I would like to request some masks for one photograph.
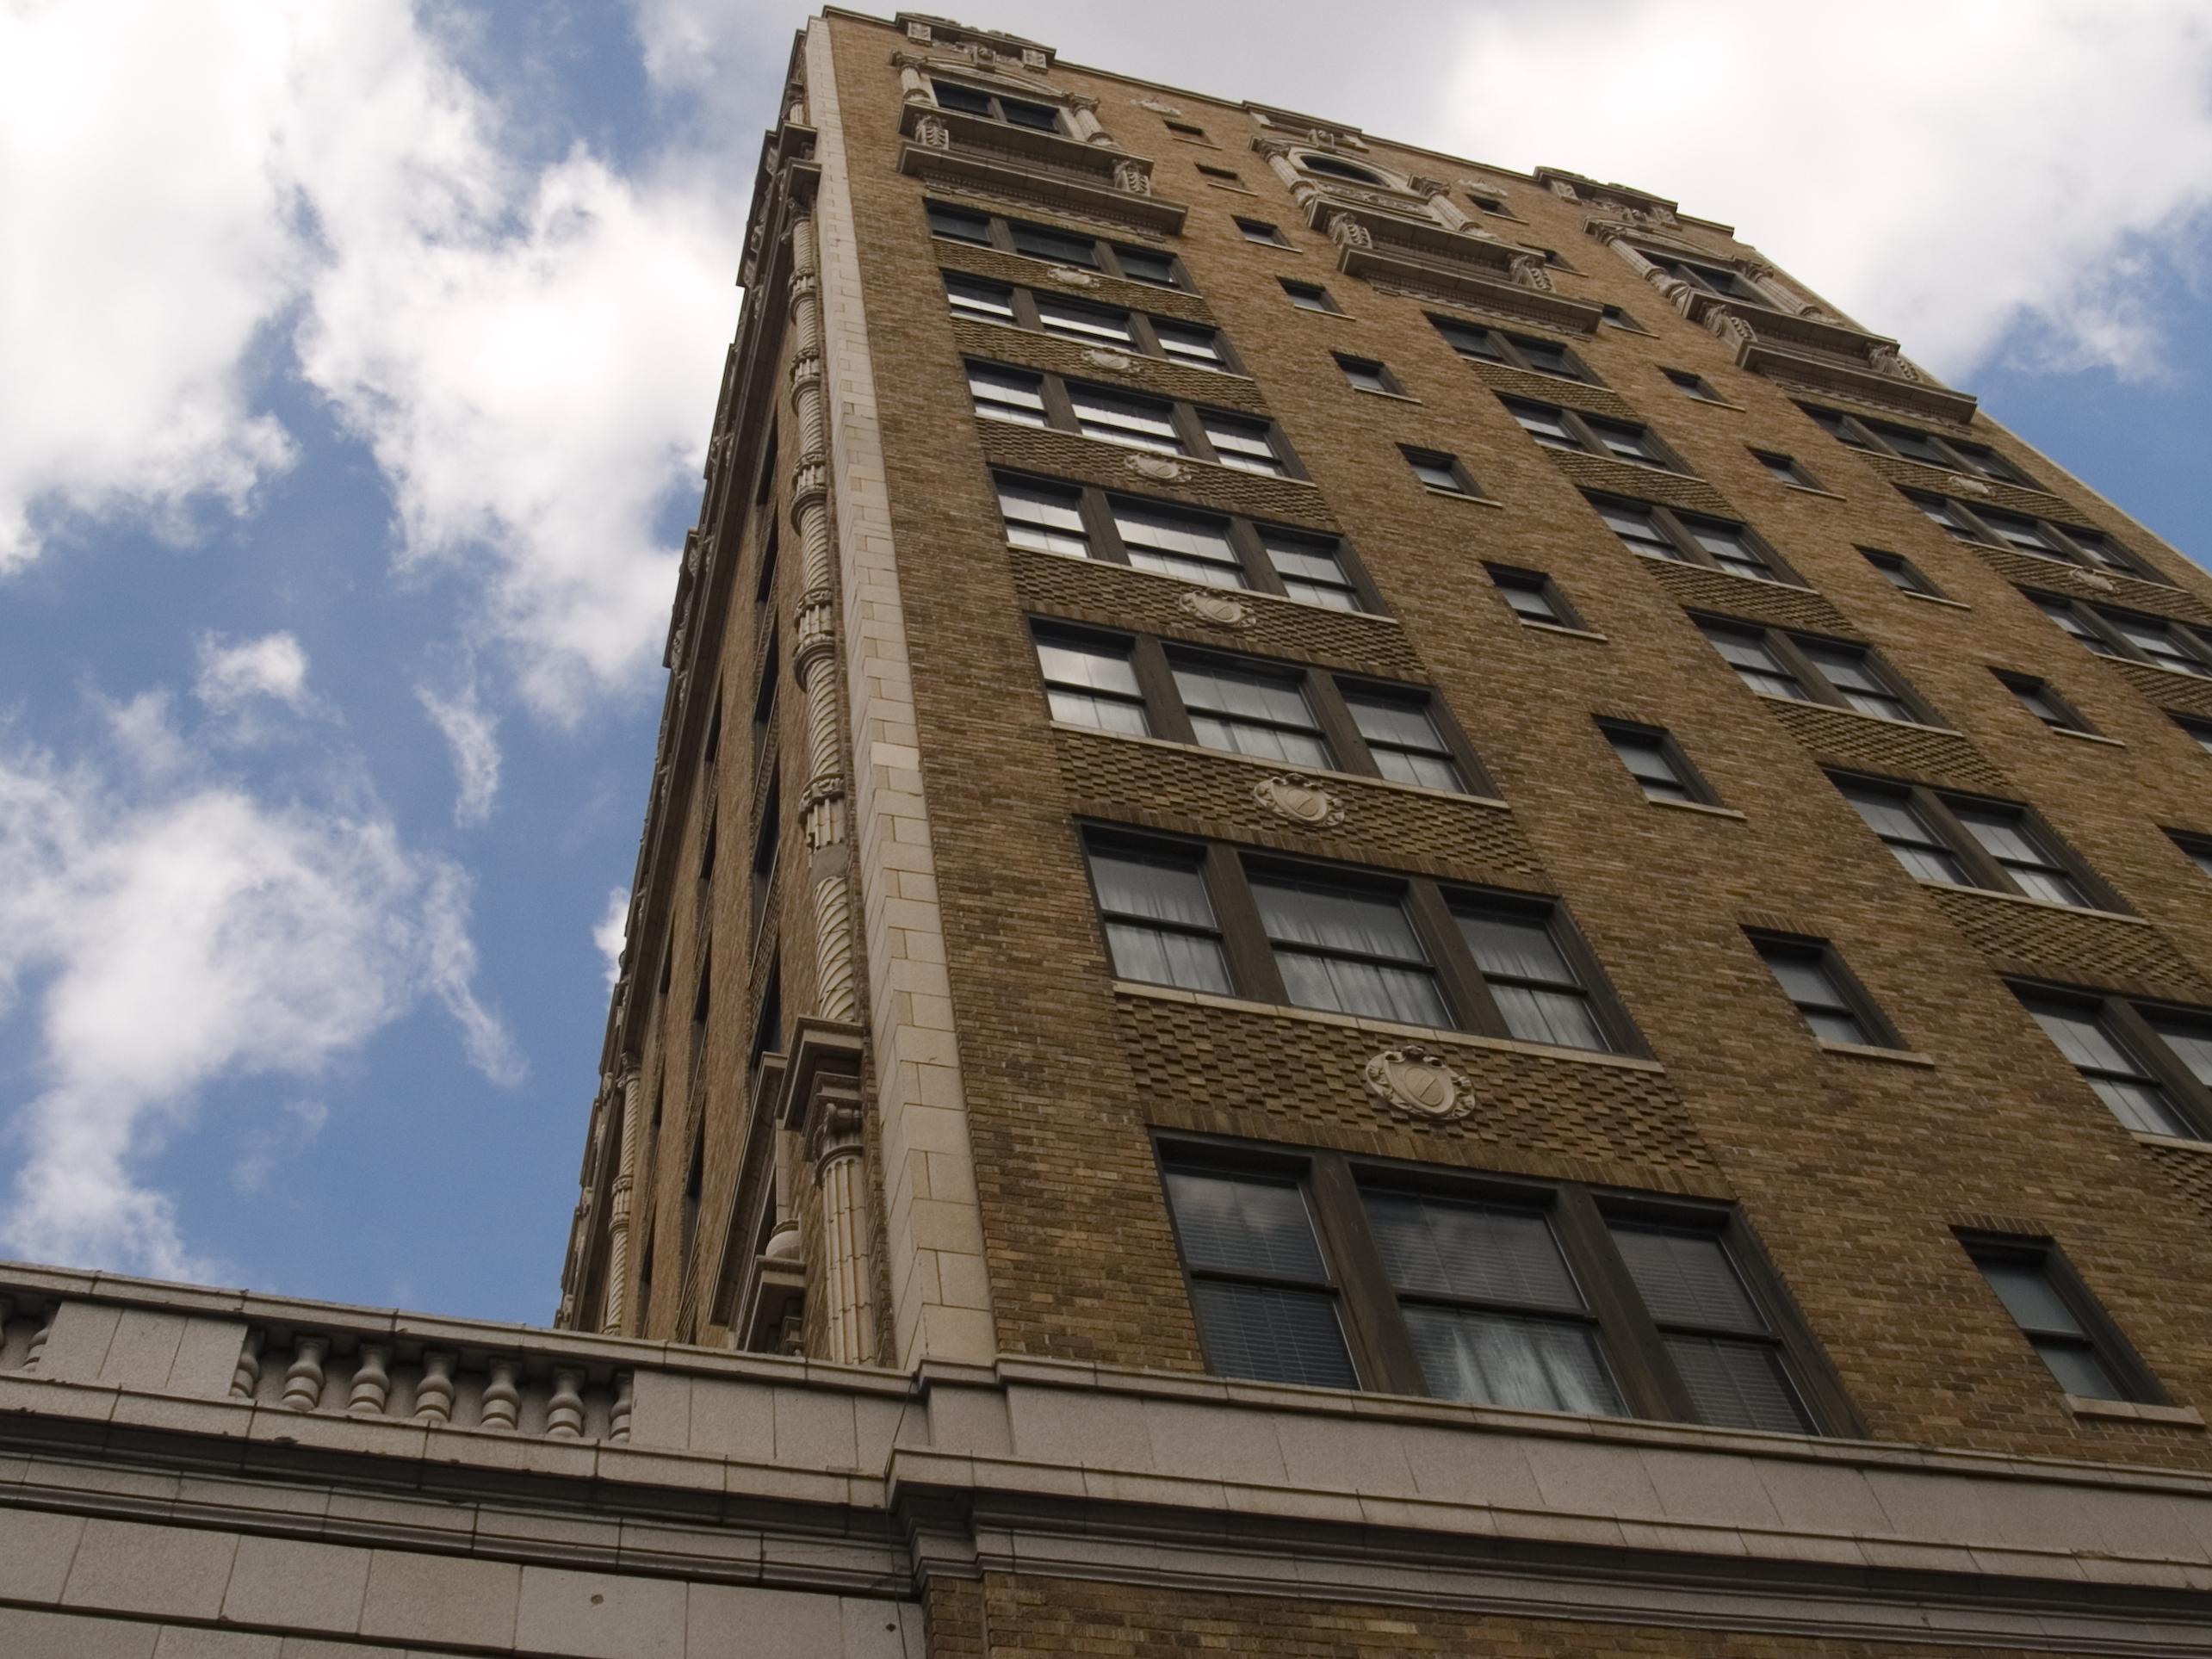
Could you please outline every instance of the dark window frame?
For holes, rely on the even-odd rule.
[[[1265,538],[1271,534],[1287,539],[1327,543],[1357,607],[1343,614],[1390,615],[1348,537],[1230,514],[1056,477],[1001,467],[993,469],[993,479],[1064,496],[1075,495],[1087,548],[1083,554],[1062,554],[1133,569],[1114,519],[1112,503],[1122,500],[1142,511],[1169,514],[1205,523],[1225,536],[1244,581],[1237,587],[1218,583],[1224,591],[1250,591],[1301,604],[1319,604],[1291,594],[1270,557]],[[1195,578],[1170,576],[1168,579],[1199,586]]]
[[[1509,596],[1505,600],[1509,610],[1521,625],[1578,633],[1589,633],[1588,626],[1570,598],[1548,573],[1490,561],[1484,566],[1495,588],[1504,597],[1516,591],[1538,594],[1552,615],[1548,618],[1534,616],[1513,604]]]
[[[2171,1407],[2172,1397],[2055,1241],[2047,1236],[2020,1236],[1955,1227],[1953,1234],[1979,1271],[1986,1262],[2034,1267],[2079,1327],[2078,1342],[2104,1367],[2127,1403]],[[2032,1330],[2021,1323],[1984,1274],[1991,1298],[2050,1371]],[[2073,1396],[2053,1371],[2050,1380],[2069,1397]]]
[[[1781,994],[1789,1001],[1809,1035],[1823,1047],[1872,1048],[1902,1053],[1911,1052],[1909,1044],[1831,939],[1747,927],[1745,936]],[[1822,1036],[1802,1002],[1791,994],[1775,964],[1777,956],[1812,966],[1837,998],[1834,1005],[1856,1022],[1864,1040],[1857,1043]]]
[[[1690,804],[1722,808],[1725,804],[1669,728],[1600,715],[1593,721],[1633,782],[1636,783],[1646,801],[1660,804]],[[1644,775],[1636,771],[1620,749],[1620,739],[1651,746],[1673,775],[1673,782],[1683,791],[1680,801],[1664,794],[1654,794]]]
[[[1087,310],[1117,318],[1129,325],[1129,346],[1111,346],[1106,349],[1133,350],[1149,358],[1204,371],[1249,377],[1224,331],[1215,325],[1160,317],[1134,308],[1101,304],[1054,291],[1039,290],[949,268],[940,268],[940,277],[946,282],[949,315],[984,325],[1014,328],[1050,338],[1075,341],[1078,337],[1049,327],[1037,305],[1039,295],[1077,310]],[[1006,297],[1013,319],[1011,323],[976,314],[953,301],[949,284],[954,280],[1001,291]],[[1160,333],[1162,326],[1209,334],[1219,365],[1211,367],[1168,350]]]
[[[1219,1270],[1193,1269],[1184,1224],[1166,1190],[1169,1170],[1214,1176],[1250,1174],[1296,1185],[1328,1276],[1324,1284],[1361,1390],[1433,1397],[1402,1311],[1406,1303],[1434,1303],[1440,1297],[1393,1284],[1366,1204],[1366,1194],[1417,1195],[1497,1204],[1541,1216],[1585,1305],[1547,1315],[1592,1331],[1625,1408],[1622,1421],[1701,1422],[1689,1385],[1667,1352],[1668,1334],[1707,1329],[1661,1318],[1650,1308],[1615,1238],[1615,1230],[1654,1229],[1713,1239],[1765,1330],[1739,1334],[1777,1354],[1808,1435],[1861,1438],[1867,1427],[1740,1207],[1639,1190],[1438,1166],[1286,1143],[1259,1143],[1162,1129],[1151,1136],[1162,1195],[1187,1289]],[[1195,1296],[1189,1302],[1202,1346],[1208,1341]],[[1522,1304],[1493,1303],[1509,1315]],[[1441,1300],[1474,1308],[1463,1297]]]
[[[2050,730],[2085,736],[2101,735],[2085,716],[2045,678],[1992,665],[1990,672],[2001,685],[2012,695],[2023,710]]]
[[[1898,717],[1858,709],[1807,653],[1806,646],[1852,653],[1885,691],[1918,717],[1900,722],[1947,731],[1953,729],[1874,646],[1780,627],[1749,619],[1699,610],[1688,614],[1711,643],[1713,630],[1755,636],[1806,694],[1803,698],[1787,698],[1778,693],[1761,692],[1745,684],[1754,695],[1835,708],[1868,718],[1897,721]],[[1724,657],[1723,661],[1742,678],[1741,672]]]
[[[1693,371],[1662,367],[1660,372],[1677,389],[1692,399],[1723,406],[1734,407],[1704,376]]]
[[[2041,488],[2023,469],[1990,447],[1819,405],[1800,403],[1800,409],[1837,441],[1845,445],[1927,465],[1944,467],[1964,476],[1982,478],[2029,489]],[[1893,441],[1893,435],[1902,435],[1932,447],[1944,459],[1935,461],[1913,454]]]
[[[1998,509],[1939,492],[1899,486],[1899,492],[1934,524],[1955,540],[1971,545],[2005,551],[2053,564],[2066,565],[2166,586],[2174,586],[2172,581],[2111,535],[2084,526],[2072,526],[2028,513]],[[2000,518],[2016,519],[2031,526],[2043,544],[2033,548],[2006,536],[1993,525]]]
[[[1483,362],[1566,381],[1603,387],[1603,380],[1565,343],[1540,337],[1518,335],[1485,325],[1432,313],[1427,319],[1456,355],[1469,362]],[[1530,346],[1554,354],[1568,366],[1565,370],[1542,366],[1530,356]],[[1490,349],[1487,351],[1469,351],[1453,338],[1455,332],[1482,337]]]
[[[1481,212],[1489,216],[1518,220],[1519,216],[1514,213],[1503,196],[1490,195],[1470,190],[1465,193],[1468,201]]]
[[[1200,743],[1174,674],[1179,662],[1203,667],[1212,665],[1296,682],[1314,721],[1312,729],[1329,752],[1332,765],[1314,770],[1416,788],[1435,788],[1390,778],[1373,755],[1374,744],[1361,731],[1346,696],[1366,696],[1422,705],[1440,747],[1460,773],[1461,788],[1434,792],[1485,800],[1498,799],[1494,784],[1439,690],[1432,685],[1391,680],[1296,660],[1270,658],[1032,613],[1028,619],[1032,638],[1069,641],[1125,651],[1153,738],[1224,754],[1240,753]]]
[[[1552,895],[1447,882],[1416,873],[1336,862],[1088,820],[1078,820],[1080,845],[1195,862],[1203,879],[1236,999],[1284,1008],[1304,1006],[1292,1000],[1249,884],[1254,878],[1293,880],[1395,899],[1420,945],[1433,985],[1453,1024],[1441,1026],[1411,1021],[1381,1021],[1539,1047],[1556,1052],[1649,1057],[1640,1032],[1561,900]],[[1463,933],[1459,918],[1479,913],[1539,922],[1569,971],[1604,1048],[1590,1049],[1515,1037]],[[1094,882],[1091,894],[1109,973],[1115,971]]]
[[[2090,902],[2073,907],[2122,915],[2134,913],[2095,870],[2029,804],[1955,789],[1937,789],[1919,783],[1836,768],[1826,774],[1848,800],[1853,787],[1904,803],[1922,828],[1973,879],[1963,883],[1944,882],[1935,877],[1915,877],[1939,886],[1960,886],[2057,905],[2064,903],[2028,892],[1964,825],[1957,815],[1960,808],[2007,816],[2053,867],[2064,874]]]
[[[1278,424],[1267,416],[1155,395],[1106,382],[1096,382],[997,360],[966,355],[963,372],[978,366],[1002,375],[1027,377],[1036,381],[1046,417],[1044,428],[1147,453],[1172,453],[1084,431],[1074,395],[1080,391],[1163,410],[1181,448],[1175,456],[1260,476],[1304,479],[1305,473]],[[1236,424],[1264,442],[1279,470],[1238,464],[1222,458],[1224,453],[1208,423],[1209,417],[1225,424]],[[977,407],[973,410],[979,419],[999,419]]]
[[[1671,277],[1706,294],[1769,311],[1782,310],[1781,304],[1756,282],[1743,273],[1718,262],[1684,258],[1676,254],[1639,248],[1641,257]]]
[[[2037,1006],[2094,1021],[2135,1065],[2137,1077],[2156,1085],[2178,1125],[2175,1130],[2141,1130],[2132,1124],[2097,1092],[2087,1072],[2061,1049],[2060,1057],[2077,1070],[2101,1107],[2131,1132],[2166,1135],[2212,1143],[2212,1085],[2199,1078],[2160,1032],[2159,1026],[2198,1028],[2212,1039],[2212,1008],[2125,995],[2110,989],[2009,975],[2004,981],[2032,1019]]]
[[[1905,555],[1886,549],[1861,546],[1856,550],[1899,591],[1923,598],[1937,599],[1956,604],[1920,566]]]
[[[2200,635],[2196,628],[2178,619],[2122,607],[2100,604],[2070,596],[2023,587],[2021,593],[2061,630],[2070,634],[2091,653],[2135,662],[2194,678],[2212,678],[2212,629]],[[2175,648],[2176,654],[2200,665],[2199,668],[2177,667],[2150,652],[2116,624],[2121,618],[2158,629]]]
[[[1602,307],[1602,322],[1630,332],[1649,335],[1651,331],[1635,320],[1633,315],[1618,305],[1604,304]]]
[[[2209,756],[2212,756],[2212,721],[2169,709],[2165,711],[2170,721]]]
[[[2203,876],[2212,879],[2212,834],[2167,827],[2163,832],[2175,846]]]
[[[1178,257],[1171,250],[1129,246],[1080,229],[988,214],[958,205],[925,201],[926,218],[933,237],[958,245],[984,245],[1015,257],[1034,260],[1044,266],[1074,264],[1119,280],[1191,293],[1196,288]],[[1016,232],[1030,232],[1093,245],[1089,263],[1055,259],[1024,250],[1016,245]],[[939,228],[936,214],[985,221],[985,233],[979,237],[956,236]],[[1123,263],[1124,253],[1164,262],[1171,279],[1164,283],[1149,276],[1136,274]]]
[[[1033,99],[1010,96],[994,88],[982,88],[956,80],[944,79],[932,74],[930,84],[933,100],[939,108],[1027,131],[1045,132],[1069,138],[1066,108],[1063,103],[1040,97]],[[1008,105],[1046,112],[1050,117],[1049,124],[1017,120],[1005,113]],[[945,103],[944,95],[947,88],[984,103],[984,108],[968,108],[958,102]]]
[[[1371,394],[1402,398],[1409,397],[1401,384],[1384,361],[1342,352],[1332,352],[1331,356],[1349,389]],[[1372,385],[1363,383],[1362,376],[1377,383]]]
[[[1232,219],[1244,240],[1257,245],[1286,248],[1292,245],[1278,224],[1242,215],[1232,215]]]
[[[1552,419],[1566,431],[1582,453],[1613,461],[1682,476],[1695,475],[1676,452],[1647,424],[1589,415],[1565,406],[1545,404],[1534,399],[1500,393],[1500,400],[1509,418],[1540,448],[1560,453],[1573,453],[1539,438],[1519,418],[1522,410]],[[1639,442],[1650,444],[1657,459],[1637,459],[1620,453],[1607,443],[1602,433],[1608,427],[1634,434]]]
[[[1477,499],[1488,499],[1460,458],[1455,454],[1419,446],[1400,443],[1397,448],[1425,491],[1434,494]],[[1422,474],[1419,468],[1424,465],[1447,475],[1453,481],[1448,486],[1438,484]]]
[[[1825,494],[1831,493],[1811,470],[1794,457],[1782,452],[1747,446],[1750,454],[1763,465],[1775,480],[1787,486]]]
[[[1323,314],[1341,316],[1346,314],[1329,290],[1324,285],[1279,276],[1278,281],[1286,298],[1295,309]]]
[[[1637,556],[1701,566],[1744,580],[1761,581],[1798,589],[1810,589],[1810,585],[1766,540],[1746,523],[1681,511],[1656,502],[1602,492],[1583,492],[1584,498],[1611,534]],[[1745,545],[1769,574],[1759,576],[1732,568],[1699,541],[1695,527],[1701,524],[1730,533]],[[1646,517],[1659,539],[1675,549],[1672,554],[1650,550],[1633,542],[1603,517],[1608,506]]]

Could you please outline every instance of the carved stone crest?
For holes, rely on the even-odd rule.
[[[1141,372],[1145,366],[1140,360],[1111,349],[1090,348],[1081,352],[1082,361],[1094,367],[1116,373],[1131,374]]]
[[[1228,594],[1201,590],[1193,590],[1184,593],[1178,601],[1178,608],[1207,626],[1240,631],[1252,625],[1255,616],[1250,608]]]
[[[2071,579],[2079,585],[2098,591],[2109,592],[2115,591],[2115,585],[2110,578],[2099,573],[2077,568],[2071,573]]]
[[[1949,487],[1959,493],[1975,496],[1988,497],[1993,493],[1988,482],[1980,478],[1968,475],[1954,474],[1949,481]]]
[[[1049,268],[1047,274],[1048,279],[1061,285],[1075,287],[1087,287],[1094,285],[1097,280],[1091,273],[1071,267],[1054,265]]]
[[[1364,1077],[1369,1089],[1392,1115],[1413,1121],[1443,1122],[1465,1118],[1472,1110],[1471,1081],[1438,1055],[1416,1043],[1379,1052],[1365,1064]]]
[[[1149,99],[1137,101],[1137,107],[1147,109],[1164,116],[1180,118],[1184,112],[1178,107]]]
[[[1178,482],[1188,475],[1187,470],[1180,462],[1162,456],[1143,455],[1127,457],[1125,463],[1130,470],[1146,479],[1163,482]]]
[[[1311,830],[1332,829],[1341,826],[1347,814],[1340,800],[1314,780],[1298,774],[1285,774],[1268,778],[1253,787],[1254,798],[1262,806],[1302,828]]]

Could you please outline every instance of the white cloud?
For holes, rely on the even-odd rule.
[[[593,942],[605,961],[605,982],[610,993],[620,979],[622,955],[627,943],[627,931],[631,897],[630,889],[625,887],[611,889],[602,919],[593,928]]]
[[[443,698],[424,687],[417,687],[417,696],[449,744],[459,788],[455,809],[455,822],[462,826],[482,824],[487,818],[499,783],[501,757],[497,740],[497,719],[483,711],[474,683],[452,698]]]
[[[199,1266],[181,1235],[171,1199],[141,1179],[138,1163],[192,1115],[199,1092],[219,1080],[262,1073],[312,1076],[430,995],[460,1024],[473,1063],[497,1081],[513,1080],[520,1069],[501,1025],[474,998],[465,878],[449,863],[406,850],[390,821],[375,812],[265,803],[230,782],[180,771],[153,779],[22,749],[0,756],[0,1007],[13,1004],[27,978],[36,977],[43,1090],[17,1111],[13,1136],[24,1150],[11,1200],[0,1216],[0,1241],[35,1258],[189,1276]],[[131,717],[139,736],[160,713],[141,698]]]
[[[201,635],[196,642],[200,670],[194,694],[212,709],[226,712],[256,696],[268,696],[297,709],[304,706],[308,662],[306,653],[291,632],[278,632],[233,646],[223,645],[215,635]]]

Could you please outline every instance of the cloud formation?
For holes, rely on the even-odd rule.
[[[424,687],[417,687],[417,697],[449,743],[458,786],[454,814],[455,824],[465,827],[486,822],[499,783],[501,757],[497,740],[497,720],[483,710],[474,683],[452,698],[443,697]]]
[[[517,1080],[522,1068],[501,1023],[474,998],[466,878],[449,862],[407,850],[387,817],[356,805],[274,804],[177,761],[191,746],[179,734],[159,744],[150,734],[166,725],[166,703],[151,696],[118,710],[115,750],[70,765],[22,746],[0,754],[0,1011],[11,1007],[34,981],[41,1086],[12,1126],[24,1154],[0,1227],[7,1247],[37,1259],[189,1277],[206,1271],[183,1241],[172,1199],[146,1184],[139,1167],[166,1135],[190,1120],[200,1090],[219,1080],[268,1073],[308,1078],[430,996],[458,1023],[472,1064],[497,1082]]]
[[[296,710],[305,706],[307,657],[294,635],[282,631],[232,646],[221,643],[214,635],[202,635],[196,642],[200,670],[194,694],[210,708],[220,711],[232,710],[256,696],[268,696]]]
[[[602,918],[593,929],[593,942],[604,961],[604,980],[610,993],[620,981],[621,956],[627,942],[627,931],[632,892],[626,886],[611,889]]]

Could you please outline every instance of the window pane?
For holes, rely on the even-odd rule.
[[[2054,1377],[2068,1394],[2088,1398],[2121,1401],[2128,1397],[2093,1349],[2085,1345],[2047,1338],[2030,1338],[2032,1345]]]
[[[1370,744],[1417,750],[1444,757],[1449,752],[1434,724],[1426,699],[1391,696],[1379,692],[1345,690],[1344,701],[1359,731]]]
[[[1416,938],[1395,895],[1271,876],[1250,883],[1288,994],[1294,1004],[1424,1025],[1447,1025],[1449,1018]]]
[[[1778,982],[1817,1037],[1824,1040],[1867,1046],[1874,1045],[1874,1037],[1849,1001],[1818,950],[1777,941],[1759,941],[1757,948]]]
[[[2013,515],[1983,510],[1978,515],[2002,540],[2017,550],[2034,555],[2054,559],[2065,559],[2066,555],[2034,521]]]
[[[1953,536],[1966,541],[1980,542],[1985,539],[1980,531],[1948,503],[1936,498],[1911,495],[1909,498],[1930,518]]]
[[[1360,360],[1340,357],[1336,358],[1341,370],[1348,382],[1355,387],[1379,393],[1389,393],[1393,390],[1381,365]]]
[[[1692,798],[1688,784],[1676,772],[1662,740],[1654,734],[1608,729],[1604,735],[1647,797],[1685,801]]]
[[[2173,1107],[2164,1089],[2091,1012],[2050,1005],[2029,1005],[2029,1012],[2116,1117],[2128,1128],[2145,1132],[2197,1139],[2194,1131]]]
[[[1905,867],[1917,876],[1955,885],[1973,885],[1962,862],[1936,835],[1911,805],[1909,798],[1856,786],[1843,785],[1841,790],[1868,826],[1881,839]]]
[[[1050,685],[1047,695],[1051,719],[1133,736],[1152,735],[1143,704]]]
[[[1601,502],[1594,505],[1603,521],[1634,551],[1679,560],[1683,556],[1659,527],[1654,517],[1642,510],[1615,504]]]
[[[1609,1229],[1648,1309],[1657,1322],[1757,1334],[1767,1329],[1719,1240],[1709,1233],[1615,1223]]]
[[[1503,363],[1506,359],[1489,331],[1468,325],[1433,319],[1439,331],[1459,355]]]
[[[1581,1309],[1585,1306],[1546,1217],[1540,1211],[1434,1194],[1371,1190],[1362,1195],[1376,1241],[1393,1284],[1401,1291],[1553,1309]]]
[[[2089,898],[2054,857],[2035,839],[2025,822],[2017,816],[1986,808],[1960,806],[1953,808],[1955,817],[2029,896],[2079,907],[2088,907]]]
[[[1801,647],[1849,706],[1862,713],[1904,721],[1913,718],[1909,704],[1877,676],[1863,653],[1845,647],[1809,644]]]
[[[1196,740],[1204,746],[1305,766],[1333,770],[1334,758],[1321,735],[1304,692],[1302,678],[1218,664],[1178,662],[1174,668],[1174,680],[1191,717]]]
[[[1780,1353],[1770,1345],[1700,1336],[1670,1335],[1664,1340],[1666,1348],[1690,1395],[1700,1421],[1713,1427],[1786,1433],[1810,1433],[1812,1427],[1789,1381]]]
[[[1187,1260],[1193,1268],[1326,1284],[1328,1278],[1302,1192],[1292,1179],[1170,1167],[1164,1178]]]
[[[1325,1293],[1293,1291],[1271,1286],[1200,1280],[1192,1285],[1193,1301],[1205,1346],[1210,1370],[1218,1375],[1265,1382],[1344,1389],[1358,1388],[1358,1379],[1347,1351],[1332,1298]]]
[[[1139,918],[1205,929],[1214,927],[1214,919],[1197,862],[1166,853],[1150,853],[1118,850],[1093,849],[1088,857],[1101,907],[1110,914]]]
[[[944,280],[950,306],[956,313],[988,321],[1007,324],[1015,322],[1011,288],[947,273]]]
[[[1017,100],[1001,98],[1001,103],[1004,119],[1010,123],[1046,132],[1056,131],[1056,112],[1052,108]]]
[[[1169,357],[1193,366],[1218,369],[1225,367],[1217,337],[1211,330],[1155,319],[1151,326],[1163,352]]]
[[[2104,612],[2104,621],[2157,665],[2198,675],[2212,674],[2212,669],[2193,654],[2183,642],[2178,628],[2149,621]]]
[[[1456,919],[1511,1036],[1523,1041],[1591,1049],[1610,1048],[1589,1005],[1588,996],[1542,919],[1504,913],[1455,911]]]
[[[1172,257],[1163,253],[1115,245],[1114,252],[1124,275],[1132,280],[1168,287],[1175,285]]]
[[[1269,876],[1253,878],[1252,888],[1269,938],[1275,942],[1303,944],[1423,966],[1427,958],[1396,894]]]
[[[954,84],[933,81],[932,85],[936,100],[940,108],[988,116],[991,115],[991,101],[988,96],[980,91]]]
[[[1530,579],[1498,575],[1494,573],[1493,579],[1510,608],[1522,617],[1558,626],[1565,623],[1540,581]]]
[[[1741,529],[1701,520],[1684,519],[1684,525],[1696,542],[1719,566],[1735,573],[1771,579],[1775,576],[1772,566]]]
[[[1339,559],[1333,542],[1292,536],[1282,532],[1263,532],[1262,540],[1271,562],[1290,597],[1342,610],[1354,611],[1364,609]]]
[[[1429,487],[1454,493],[1467,494],[1453,464],[1447,459],[1410,453],[1407,457],[1410,465],[1418,479]]]
[[[1068,393],[1081,430],[1088,436],[1174,455],[1186,454],[1185,445],[1176,429],[1170,405],[1082,386],[1069,386]]]
[[[1626,1409],[1603,1360],[1594,1333],[1580,1324],[1422,1306],[1404,1309],[1408,1329],[1432,1396],[1509,1407],[1619,1416]]]
[[[1120,978],[1226,996],[1234,991],[1219,941],[1211,937],[1109,920],[1105,927],[1116,975]]]
[[[926,209],[932,234],[953,239],[988,245],[989,241],[989,220],[982,215],[932,204]]]
[[[2010,1313],[2024,1331],[2038,1334],[2060,1334],[2079,1337],[2085,1334],[2079,1322],[2050,1281],[2042,1265],[2022,1260],[1982,1260],[1976,1263]]]
[[[997,482],[998,498],[1010,542],[1016,547],[1088,557],[1091,548],[1080,510],[1080,494],[1073,491],[1058,491],[1001,478]]]
[[[1572,379],[1582,378],[1575,362],[1565,347],[1550,342],[1516,337],[1511,342],[1528,368],[1540,372]]]
[[[1701,624],[1701,630],[1749,688],[1757,692],[1809,702],[1808,694],[1758,636]]]
[[[1041,427],[1048,424],[1043,395],[1040,375],[971,362],[967,366],[967,377],[977,415]]]
[[[1221,464],[1247,471],[1284,476],[1289,470],[1274,450],[1267,424],[1207,412],[1200,413],[1201,423]]]
[[[1113,519],[1131,565],[1218,586],[1244,587],[1248,580],[1224,528],[1218,522],[1118,500],[1112,506]]]
[[[1564,418],[1556,412],[1529,405],[1509,404],[1508,408],[1518,424],[1540,444],[1555,449],[1581,452],[1584,446],[1565,423]]]
[[[2116,647],[2099,635],[2075,612],[2069,604],[2061,600],[2037,597],[2033,601],[2051,621],[2073,636],[2089,649],[2100,654],[2120,655]]]
[[[1664,466],[1667,464],[1664,455],[1655,441],[1645,429],[1593,420],[1589,424],[1602,443],[1616,457],[1644,464]]]
[[[1074,237],[1038,226],[1016,224],[1010,226],[1013,245],[1019,253],[1060,263],[1091,268],[1099,263],[1095,245],[1090,238]]]
[[[2167,1046],[2198,1080],[2212,1087],[2212,1031],[2201,1026],[2163,1020],[2152,1022],[2154,1029]]]
[[[1149,728],[1127,646],[1056,635],[1038,635],[1035,641],[1054,719],[1134,735],[1149,735]]]
[[[1429,971],[1403,969],[1354,959],[1320,955],[1279,946],[1274,954],[1292,1004],[1415,1025],[1447,1028],[1452,1023]]]
[[[1118,348],[1133,348],[1134,341],[1127,313],[1097,310],[1075,305],[1056,298],[1040,294],[1036,300],[1040,322],[1045,332],[1065,337]]]

